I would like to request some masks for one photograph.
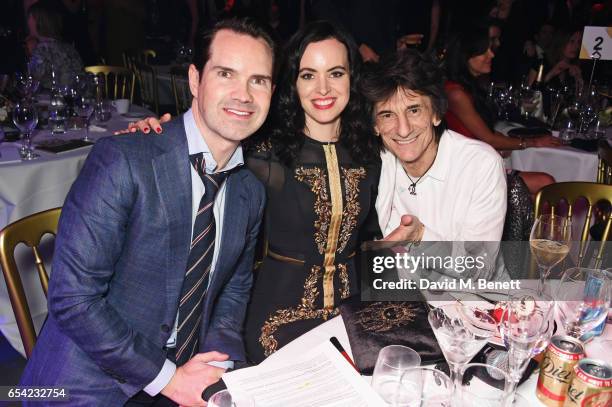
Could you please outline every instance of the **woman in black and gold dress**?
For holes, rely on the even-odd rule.
[[[256,273],[254,288],[246,319],[245,339],[249,362],[258,363],[287,343],[337,314],[339,302],[359,291],[359,276],[356,270],[355,254],[360,243],[378,233],[379,228],[374,207],[380,168],[380,148],[371,123],[371,112],[365,100],[357,90],[361,61],[355,44],[348,34],[327,22],[314,22],[299,30],[287,45],[272,108],[265,129],[251,139],[247,148],[247,165],[267,188],[267,199],[264,234],[266,253]],[[134,127],[162,129],[154,117],[137,123]],[[160,121],[170,120],[166,114]]]
[[[267,252],[257,273],[246,324],[247,353],[252,362],[258,363],[285,344],[337,314],[337,305],[344,299],[357,293],[359,285],[354,256],[370,225],[376,225],[374,206],[378,180],[379,149],[364,100],[357,91],[360,59],[352,38],[326,21],[309,24],[295,35],[287,45],[284,64],[272,111],[270,137],[256,147],[247,160],[249,166],[266,186],[268,194],[265,233]]]

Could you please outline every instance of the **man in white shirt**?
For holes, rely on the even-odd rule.
[[[503,161],[498,153],[488,145],[445,129],[443,119],[447,104],[443,84],[443,73],[437,62],[411,49],[383,61],[363,79],[362,88],[365,95],[374,105],[375,130],[381,138],[385,148],[382,154],[382,168],[376,207],[382,232],[386,240],[435,241],[500,241],[506,210],[506,178]]]

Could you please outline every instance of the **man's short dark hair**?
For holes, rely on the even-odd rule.
[[[263,40],[270,48],[272,52],[274,66],[276,66],[277,45],[271,30],[266,26],[255,19],[250,17],[235,18],[235,17],[222,20],[218,22],[211,28],[205,31],[197,37],[196,43],[194,49],[193,63],[201,76],[205,65],[210,58],[211,45],[217,33],[222,30],[228,30],[238,34],[246,35],[254,38]]]
[[[428,54],[422,54],[415,50],[408,49],[382,59],[379,64],[371,66],[363,77],[361,84],[362,92],[374,107],[376,103],[385,101],[392,97],[398,90],[412,91],[420,95],[429,97],[434,114],[441,120],[441,124],[434,128],[436,137],[438,141],[446,127],[444,119],[448,104],[444,86],[444,72],[439,61],[435,57]]]

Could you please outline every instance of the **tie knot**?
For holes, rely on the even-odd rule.
[[[196,171],[199,175],[203,182],[206,190],[212,190],[213,193],[216,193],[222,183],[229,174],[229,171],[211,174],[206,174],[206,166],[204,157],[202,152],[188,156],[192,165]]]

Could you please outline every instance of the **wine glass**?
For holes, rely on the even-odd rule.
[[[460,368],[471,360],[481,349],[486,343],[488,339],[494,335],[494,331],[482,329],[461,316],[462,315],[468,315],[474,312],[466,306],[458,302],[431,309],[428,315],[428,320],[440,347],[450,368],[451,378],[457,387]],[[479,316],[479,325],[482,324],[492,326],[496,326],[495,320],[487,314],[481,313]]]
[[[569,252],[571,233],[571,221],[569,218],[550,214],[545,214],[539,216],[534,223],[530,236],[530,247],[532,255],[534,256],[538,265],[540,279],[538,289],[538,294],[541,294],[544,288],[544,282],[553,267],[559,263],[566,257]]]
[[[245,393],[237,392],[231,392],[226,389],[217,392],[212,395],[208,400],[208,407],[255,407],[255,403],[252,397]]]
[[[84,122],[85,124],[85,137],[81,140],[86,141],[92,141],[89,137],[89,129],[90,119],[93,113],[95,106],[95,101],[91,97],[84,95],[80,95],[77,99],[75,103],[75,111]]]
[[[21,132],[23,135],[23,144],[21,154],[23,160],[33,160],[40,156],[33,151],[31,140],[31,134],[38,122],[38,113],[34,104],[30,101],[24,99],[15,105],[13,113],[13,122]]]
[[[508,373],[512,384],[510,394],[514,394],[521,378],[527,366],[530,359],[545,348],[550,338],[544,339],[548,333],[548,328],[554,317],[555,303],[549,294],[525,291],[511,294],[505,306],[500,325],[500,332],[508,353]]]
[[[559,319],[563,325],[567,335],[578,338],[601,324],[607,317],[611,300],[612,290],[609,271],[576,267],[566,270],[562,276],[557,289],[557,298]]]
[[[421,361],[420,357],[417,352],[408,347],[399,345],[390,345],[381,349],[378,355],[372,377],[372,387],[386,402],[391,403],[396,398],[397,390],[400,384],[403,373],[408,369],[420,365]]]
[[[406,370],[402,376],[391,406],[414,407],[450,407],[453,393],[453,384],[449,377],[441,371],[430,367],[414,367]]]

